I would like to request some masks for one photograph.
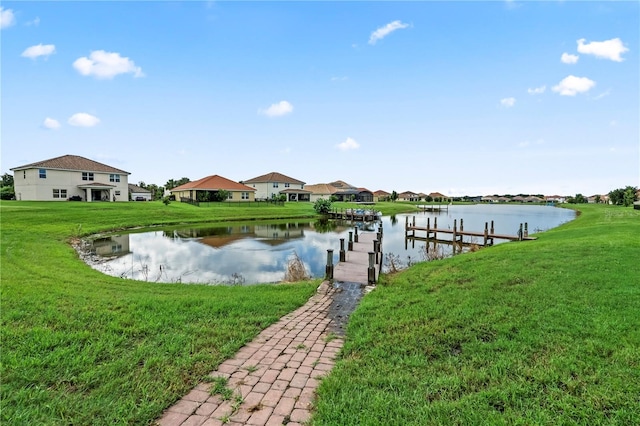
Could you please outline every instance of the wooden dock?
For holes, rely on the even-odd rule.
[[[492,220],[490,229],[488,222],[485,222],[485,228],[483,232],[471,231],[465,231],[463,219],[460,219],[460,229],[457,228],[457,220],[454,220],[454,225],[452,229],[439,229],[437,226],[437,218],[434,218],[434,223],[432,228],[428,217],[426,227],[416,226],[415,215],[410,223],[407,215],[405,226],[405,237],[410,238],[426,240],[438,240],[438,234],[452,235],[450,242],[457,242],[465,244],[464,237],[468,237],[471,239],[478,238],[482,239],[482,245],[494,245],[494,239],[514,241],[534,240],[537,238],[528,236],[528,223],[520,224],[518,235],[496,234],[494,231],[494,223]],[[417,231],[426,233],[421,237],[416,235]],[[473,243],[473,241],[469,241],[466,243]]]
[[[448,204],[444,205],[438,204],[440,205],[417,205],[416,207],[422,211],[425,212],[436,212],[447,211],[448,213],[449,208]]]
[[[376,221],[381,217],[381,213],[377,211],[369,209],[343,209],[337,210],[337,209],[328,213],[330,219],[335,219],[368,222]]]
[[[340,258],[339,262],[335,265],[327,266],[327,278],[342,282],[358,283],[362,285],[375,284],[377,281],[383,260],[380,241],[381,237],[381,228],[376,232],[364,232],[357,235],[349,242],[347,247],[344,246],[344,239],[341,239],[341,245]]]

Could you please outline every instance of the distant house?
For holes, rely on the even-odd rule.
[[[36,162],[10,169],[14,172],[14,183],[16,199],[21,200],[48,201],[64,201],[70,199],[76,199],[88,201],[128,201],[128,177],[130,173],[123,170],[76,155],[65,155],[45,160]]]
[[[563,196],[556,195],[553,195],[549,196],[545,196],[545,201],[552,203],[565,203],[567,197]]]
[[[410,191],[406,191],[399,194],[398,195],[398,200],[401,201],[410,201],[414,202],[420,200],[420,196],[416,193]]]
[[[134,184],[128,184],[128,189],[130,196],[129,200],[138,201],[151,201],[153,197],[151,191]]]
[[[388,201],[391,197],[391,193],[389,193],[383,190],[378,190],[373,192],[373,198],[374,202],[384,201]]]
[[[288,201],[310,201],[311,192],[304,189],[305,182],[298,180],[276,172],[272,172],[267,174],[260,176],[241,182],[256,189],[255,198],[269,200],[282,194],[286,195]]]
[[[445,201],[449,198],[448,197],[441,193],[437,192],[433,192],[429,194],[429,198],[430,196],[432,200],[438,200]]]
[[[357,188],[343,181],[338,180],[327,184],[323,184],[307,185],[305,188],[311,192],[310,199],[313,203],[320,198],[329,199],[333,196],[338,201],[370,202],[374,202],[374,196],[372,192],[365,188]]]
[[[218,175],[212,175],[198,180],[181,185],[170,190],[170,193],[175,197],[176,201],[188,202],[189,201],[214,200],[220,190],[228,191],[228,201],[254,201],[256,189],[240,183],[231,180]]]

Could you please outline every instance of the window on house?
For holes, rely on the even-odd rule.
[[[65,199],[67,198],[67,190],[65,189],[53,189],[53,198],[56,199],[62,198]]]
[[[278,188],[278,182],[273,182],[273,188]]]
[[[44,179],[46,179],[47,175],[46,177],[46,169],[39,169],[39,178]]]
[[[244,201],[245,200],[249,199],[249,193],[247,192],[242,192],[241,197]]]
[[[82,172],[82,180],[89,181],[93,181],[94,179],[94,173],[92,172]]]
[[[23,179],[26,179],[26,170],[24,170],[23,173]]]
[[[118,196],[122,195],[121,194],[121,191],[115,191],[115,195]]]
[[[285,183],[285,188],[289,188],[290,186],[290,184],[289,183]]]
[[[231,192],[229,192],[228,197],[228,199],[233,199],[233,193]]]
[[[110,182],[120,182],[120,175],[118,174],[110,174]]]

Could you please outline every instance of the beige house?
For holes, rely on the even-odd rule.
[[[244,181],[240,182],[256,189],[255,198],[262,200],[270,200],[281,195],[286,195],[287,201],[310,201],[311,192],[304,189],[305,182],[298,180],[276,172],[273,172]]]
[[[378,190],[372,193],[374,198],[373,197],[374,202],[384,201],[388,201],[392,194],[383,190]]]
[[[214,175],[181,185],[170,190],[171,195],[175,196],[176,201],[188,202],[197,201],[210,201],[214,200],[218,192],[223,190],[228,192],[228,201],[246,202],[255,200],[255,189],[241,183],[233,181],[218,175]]]
[[[69,199],[78,199],[84,201],[128,201],[128,177],[130,173],[83,157],[74,155],[62,156],[9,169],[14,172],[14,185],[17,200],[54,201],[65,201]]]
[[[311,192],[310,201],[314,202],[319,199],[329,199],[333,197],[338,201],[366,202],[370,203],[374,201],[374,197],[372,192],[365,188],[357,188],[343,181],[340,180],[325,184],[326,183],[311,185],[307,185],[305,188]]]
[[[410,191],[406,191],[399,194],[398,195],[398,200],[401,201],[420,201],[420,197],[419,194]]]

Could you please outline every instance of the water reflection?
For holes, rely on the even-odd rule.
[[[378,232],[378,223],[315,220],[310,221],[266,222],[250,222],[202,227],[186,227],[113,235],[92,240],[92,253],[101,260],[91,266],[112,276],[154,282],[163,282],[245,284],[279,282],[283,280],[288,263],[295,254],[302,260],[308,273],[314,277],[324,276],[327,250],[333,248],[334,264],[338,262],[341,237],[348,241],[348,233],[357,227],[360,232]],[[382,247],[385,257],[394,256],[400,266],[428,259],[425,242],[406,240],[404,230],[405,222],[415,219],[418,226],[425,226],[427,217],[437,219],[439,228],[451,227],[454,220],[464,218],[465,230],[481,231],[486,221],[494,221],[496,233],[515,234],[521,222],[528,222],[530,233],[555,227],[574,218],[574,211],[559,208],[536,206],[500,206],[478,205],[474,206],[451,206],[447,211],[400,214],[381,219],[384,232]],[[451,252],[451,246],[441,245],[444,256]],[[382,270],[388,270],[390,266],[387,261]]]

